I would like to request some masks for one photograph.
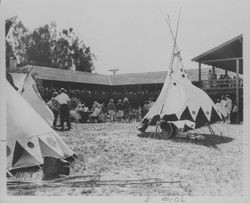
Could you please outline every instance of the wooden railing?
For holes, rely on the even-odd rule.
[[[235,89],[236,87],[236,79],[221,79],[217,80],[202,80],[201,88],[206,90],[213,89]],[[241,78],[239,81],[239,88],[243,88],[243,81]]]

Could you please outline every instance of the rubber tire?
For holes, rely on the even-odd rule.
[[[167,139],[172,138],[176,136],[176,127],[171,123],[165,122],[161,125],[160,125],[162,132],[162,138]]]

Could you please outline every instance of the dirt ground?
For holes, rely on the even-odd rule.
[[[8,189],[8,195],[90,195],[94,196],[107,195],[122,195],[145,196],[150,195],[154,196],[158,195],[162,196],[169,195],[202,196],[206,195],[211,196],[219,196],[242,195],[243,191],[243,173],[242,169],[243,155],[243,148],[242,125],[216,124],[212,125],[216,135],[210,135],[207,127],[193,131],[202,135],[199,139],[192,139],[185,137],[179,137],[168,140],[164,140],[154,136],[155,127],[150,127],[145,134],[140,134],[136,129],[136,123],[95,123],[91,124],[73,124],[73,128],[71,131],[59,132],[63,139],[76,154],[78,158],[72,166],[71,171],[71,175],[89,175],[91,174],[100,175],[100,180],[138,180],[145,179],[146,182],[153,178],[163,181],[178,181],[171,183],[116,185],[105,185],[90,187],[73,186],[49,187],[31,187],[19,189]],[[34,181],[41,181],[42,170],[30,172],[18,172],[15,177],[9,178],[9,180]]]

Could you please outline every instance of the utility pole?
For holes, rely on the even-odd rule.
[[[113,72],[113,75],[115,75],[118,70],[119,72],[119,68],[115,69],[114,67],[113,69],[107,70]]]

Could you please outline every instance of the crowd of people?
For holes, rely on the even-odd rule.
[[[111,98],[116,102],[120,99],[128,98],[130,104],[132,108],[138,108],[138,107],[143,105],[149,98],[153,99],[157,98],[160,92],[160,90],[156,91],[145,90],[137,91],[108,91],[102,90],[80,89],[67,89],[65,88],[67,91],[68,96],[71,98],[76,98],[82,103],[84,103],[87,107],[91,108],[95,100],[101,104],[103,103],[106,107],[109,102]],[[43,100],[47,102],[51,99],[53,92],[57,92],[61,89],[59,88],[38,87],[40,93]],[[73,109],[76,106],[72,106]]]
[[[218,75],[220,76],[218,78],[216,73],[214,72],[216,71],[209,70],[208,74],[207,75],[207,81],[205,81],[203,85],[205,87],[203,88],[218,87],[236,87],[236,76],[232,76],[234,77],[232,78],[228,75],[227,70],[224,75],[222,74]],[[241,77],[239,80],[239,86],[242,87],[243,85],[243,80]]]
[[[104,122],[108,121],[125,122],[140,121],[146,115],[158,96],[159,92],[153,91],[142,91],[134,92],[132,91],[123,93],[118,91],[110,92],[93,90],[95,91],[85,90],[67,90],[62,87],[59,91],[55,89],[44,88],[44,91],[40,93],[44,99],[48,101],[48,105],[53,111],[55,119],[53,125],[55,129],[57,121],[59,115],[60,117],[60,124],[62,131],[64,128],[63,123],[66,122],[69,130],[71,127],[69,122],[73,120],[77,122]],[[216,106],[221,110],[224,122],[231,123],[236,122],[236,115],[238,111],[236,104],[232,104],[232,99],[227,95],[222,95],[216,102]]]
[[[119,94],[121,96],[117,99],[110,98],[106,105],[103,101],[101,104],[102,99],[97,99],[93,101],[92,105],[88,105],[84,102],[87,100],[81,100],[76,97],[71,98],[66,89],[62,88],[58,91],[53,92],[51,98],[47,103],[49,107],[50,107],[54,114],[54,119],[53,126],[56,130],[57,128],[58,115],[60,119],[60,130],[64,130],[64,122],[66,122],[68,129],[71,129],[70,121],[83,122],[104,122],[108,121],[113,122],[115,121],[120,122],[132,122],[134,121],[139,122],[142,118],[148,112],[150,108],[153,104],[155,99],[152,97],[147,98],[143,103],[139,104],[137,102],[131,103],[130,99],[123,95]],[[134,95],[133,92],[128,95]],[[146,92],[148,96],[151,93]]]

